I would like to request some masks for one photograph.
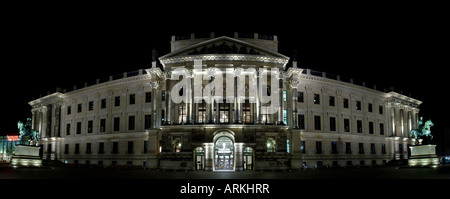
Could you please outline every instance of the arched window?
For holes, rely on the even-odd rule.
[[[276,152],[276,140],[273,138],[268,138],[266,144],[267,153],[268,152]]]

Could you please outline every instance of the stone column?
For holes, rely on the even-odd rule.
[[[39,131],[41,134],[41,138],[43,138],[47,137],[47,125],[48,115],[47,117],[48,113],[47,113],[48,111],[47,106],[43,106],[41,107],[42,109],[41,108],[42,115],[41,120],[40,124],[41,123],[40,131]]]
[[[151,82],[152,88],[152,94],[153,92],[152,99],[152,113],[153,127],[156,128],[159,126],[158,122],[157,111],[158,107],[157,104],[158,104],[157,100],[157,96],[159,84],[157,80],[153,80],[155,81]],[[166,101],[167,99],[167,94],[166,96]]]
[[[234,103],[235,119],[234,123],[238,124],[242,124],[242,102],[240,96],[238,96],[238,93],[242,94],[243,92],[245,95],[245,92],[241,91],[239,87],[241,79],[240,76],[242,73],[242,69],[240,68],[238,68],[234,70],[234,77],[235,75],[234,82]],[[245,83],[244,84],[245,86]]]
[[[207,107],[207,118],[206,123],[208,124],[212,124],[214,123],[213,119],[214,107],[214,102],[215,104],[213,90],[211,87],[210,93],[207,94],[210,96],[210,99],[206,99],[211,102],[210,104],[206,104],[209,109],[209,111]],[[207,72],[209,79],[209,86],[213,86],[210,84],[214,81],[213,80],[215,73],[215,69],[213,68],[209,68],[208,67]]]
[[[255,124],[261,124],[261,120],[260,116],[261,112],[261,108],[260,95],[261,95],[260,88],[260,80],[262,75],[262,71],[260,68],[257,72],[256,70],[257,78],[257,85],[255,109]]]
[[[172,103],[170,94],[171,86],[171,82],[170,77],[166,77],[166,85],[165,100],[166,112],[166,116],[164,124],[167,125],[171,125],[172,123],[171,117],[172,115]],[[169,72],[168,74],[170,75],[171,73]],[[156,94],[157,93],[153,94],[156,95]],[[156,101],[153,102],[156,103]]]
[[[191,71],[190,78],[188,78],[188,83],[190,83],[190,95],[188,96],[189,100],[189,108],[190,112],[188,122],[189,120],[188,124],[195,124],[195,120],[194,116],[198,111],[199,110],[195,108],[194,103],[194,85],[193,80],[194,82],[193,74],[194,76],[193,71]]]
[[[61,124],[60,126],[61,114],[61,108],[62,102],[58,102],[56,103],[55,112],[55,121],[54,134],[53,132],[55,138],[56,137],[60,137],[60,130]]]
[[[238,171],[242,171],[244,167],[243,162],[243,147],[244,143],[234,143],[235,157],[235,170]]]
[[[198,107],[199,103],[196,103],[196,101],[194,98],[193,103],[194,103],[193,106],[193,117],[192,124],[194,124],[198,123],[198,120],[199,106]]]
[[[283,84],[279,85],[277,89],[278,89],[279,97],[278,96],[279,103],[278,112],[278,116],[277,125],[284,125],[283,116],[283,110],[282,106],[283,102],[283,90],[282,85]],[[279,83],[281,78],[278,79],[278,85]],[[279,76],[280,78],[280,75]]]
[[[205,170],[207,171],[211,171],[213,170],[214,162],[214,143],[204,143],[205,149]]]
[[[215,122],[216,124],[220,123],[220,102],[221,104],[220,100],[217,100],[216,105],[215,120],[216,120]]]
[[[417,121],[416,114],[416,110],[414,107],[411,112],[412,127],[412,129],[416,129],[417,127]]]
[[[36,129],[36,119],[37,117],[36,112],[37,112],[36,108],[33,108],[32,111],[32,129]]]

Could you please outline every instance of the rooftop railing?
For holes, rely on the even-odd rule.
[[[252,39],[271,40],[276,40],[276,36],[263,34],[253,33],[240,33],[236,32],[232,33],[231,32],[225,33],[216,33],[212,32],[210,33],[194,33],[188,34],[176,35],[172,38],[176,41],[192,39],[214,38],[216,37],[225,36],[235,38]]]

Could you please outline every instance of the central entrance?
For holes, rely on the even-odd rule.
[[[218,171],[234,171],[234,142],[230,138],[226,136],[222,136],[217,139],[214,144],[214,162],[215,170]]]

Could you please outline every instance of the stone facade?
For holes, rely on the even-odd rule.
[[[153,61],[151,68],[123,74],[120,78],[111,78],[107,81],[65,93],[58,92],[30,102],[33,116],[33,127],[41,133],[40,145],[44,148],[44,159],[52,159],[71,164],[85,164],[143,166],[154,169],[201,170],[253,170],[296,169],[304,167],[381,165],[390,161],[408,158],[408,146],[414,145],[414,140],[409,137],[409,131],[417,126],[420,101],[394,92],[383,92],[342,80],[337,76],[298,67],[295,61],[287,68],[289,57],[279,54],[277,37],[267,37],[256,34],[241,39],[237,33],[232,36],[197,38],[193,34],[189,39],[178,40],[172,36],[172,52]],[[235,86],[241,81],[245,84],[246,99],[232,98],[227,101],[206,103],[206,96],[194,96],[193,92],[178,92],[186,98],[181,104],[171,100],[172,89],[180,80],[171,80],[176,68],[185,68],[188,74],[183,74],[194,89],[203,89],[220,76],[231,75]],[[250,94],[252,85],[258,88],[265,69],[278,68],[278,73],[268,72],[268,81],[272,83],[271,76],[277,77],[276,88],[271,88],[280,104],[276,113],[268,114],[267,109],[269,104],[260,102],[261,90],[257,89],[255,95]],[[203,75],[202,87],[194,88],[194,80],[197,75]],[[195,60],[202,60],[202,70],[194,69]],[[224,84],[223,97],[229,91]],[[235,91],[231,96],[238,96]]]

